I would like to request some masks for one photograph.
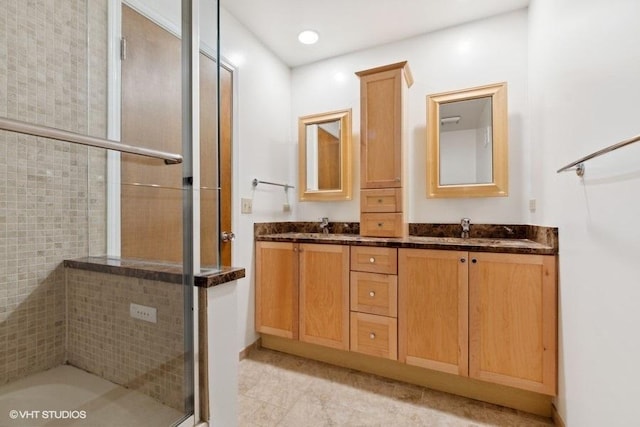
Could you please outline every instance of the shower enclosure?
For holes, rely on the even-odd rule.
[[[78,425],[97,426],[148,426],[195,425],[199,417],[198,390],[198,365],[194,358],[197,306],[194,278],[202,268],[219,268],[217,113],[217,1],[95,0],[0,0],[0,267],[0,426]],[[123,38],[128,29],[142,27],[165,34],[154,43],[161,53],[166,47],[164,40],[172,42],[173,72],[161,67],[162,58],[151,53],[147,34],[136,33]],[[214,65],[213,83],[205,92],[199,89],[199,53],[204,50]],[[176,99],[170,103],[160,98],[171,87]],[[200,104],[208,103],[208,115],[201,123]],[[200,132],[208,135],[207,149],[201,148]],[[143,59],[145,71],[129,71]],[[201,23],[206,23],[207,35],[199,37]],[[140,91],[145,84],[155,90]]]

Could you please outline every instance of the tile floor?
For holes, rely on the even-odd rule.
[[[395,427],[414,426],[517,426],[522,427],[553,426],[552,422],[548,419],[489,404],[342,368],[265,349],[256,349],[240,362],[239,375],[239,427],[268,426],[293,426],[297,427],[328,426],[391,426]]]
[[[35,374],[0,387],[0,427],[72,426],[83,427],[147,427],[169,426],[182,417],[181,413],[158,402],[150,397],[136,391],[126,389],[92,374],[68,365],[62,365],[46,371]],[[13,420],[12,411],[30,411]],[[72,415],[71,411],[85,411],[85,419],[79,418],[79,414]],[[42,414],[35,414],[34,411],[48,411],[46,417]],[[56,420],[55,417],[77,417]]]

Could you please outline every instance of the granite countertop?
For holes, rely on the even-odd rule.
[[[118,257],[94,256],[64,261],[64,267],[125,276],[177,284],[182,284],[182,266],[177,264],[128,259],[123,259]],[[211,268],[203,267],[200,273],[194,276],[195,286],[206,288],[230,282],[245,277],[245,268],[229,267]]]
[[[350,232],[324,234],[312,231],[317,225],[313,223],[300,223],[299,227],[292,226],[291,223],[255,224],[255,241],[267,241],[350,245],[407,248],[473,251],[547,255],[554,255],[558,253],[557,228],[526,225],[495,225],[479,224],[472,228],[470,238],[455,237],[459,234],[460,226],[451,224],[410,224],[408,236],[403,238],[389,238],[367,237]],[[358,230],[357,224],[350,224],[341,230]]]

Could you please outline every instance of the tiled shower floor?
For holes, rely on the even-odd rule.
[[[554,425],[548,419],[485,403],[370,375],[265,349],[251,351],[249,356],[240,362],[239,377],[239,427],[262,426],[391,426],[395,427],[414,426],[507,426],[532,427]]]
[[[0,427],[74,426],[83,427],[87,426],[96,427],[147,427],[169,426],[181,418],[181,413],[160,403],[144,394],[124,388],[94,375],[68,365],[62,365],[47,371],[41,372],[0,387]],[[86,419],[51,419],[56,416],[68,417],[72,415],[77,418],[79,414],[68,414],[60,411],[85,411]],[[24,412],[13,421],[11,411],[31,411],[30,415]],[[41,413],[36,415],[33,411],[57,411],[47,413],[47,418]]]

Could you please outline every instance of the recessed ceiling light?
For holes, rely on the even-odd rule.
[[[319,37],[318,33],[316,31],[312,30],[306,30],[299,33],[298,38],[299,41],[304,44],[314,44],[318,41]]]

